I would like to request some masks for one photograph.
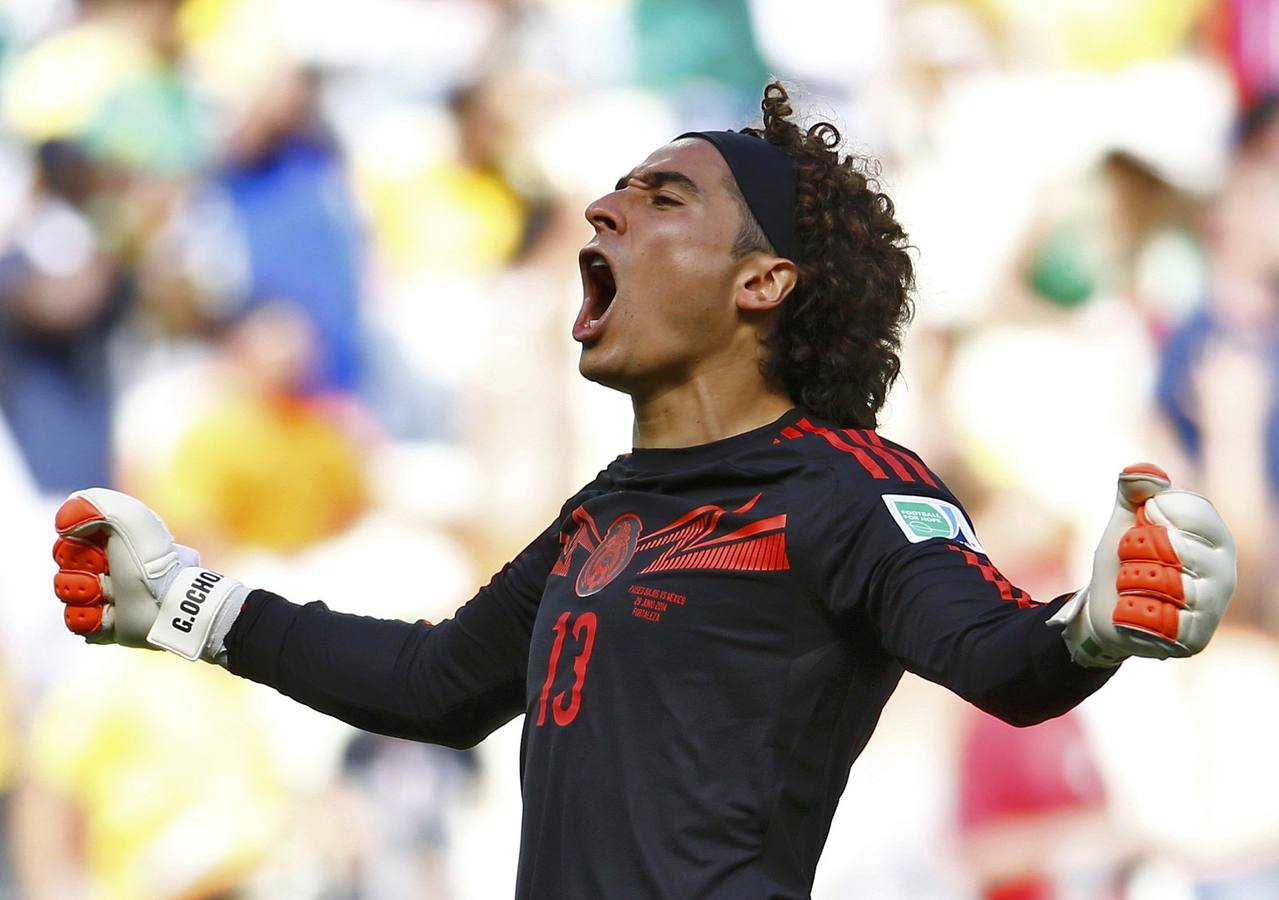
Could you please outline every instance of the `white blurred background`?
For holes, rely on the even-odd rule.
[[[105,484],[140,495],[213,565],[296,600],[408,619],[445,617],[548,522],[564,499],[630,443],[629,403],[577,378],[570,326],[581,296],[575,251],[590,235],[581,210],[649,152],[683,130],[749,125],[770,73],[788,80],[808,115],[833,118],[857,152],[874,157],[917,251],[917,315],[881,432],[920,451],[965,503],[1001,571],[1044,600],[1082,583],[1122,466],[1151,459],[1215,501],[1240,540],[1240,587],[1227,624],[1204,656],[1180,664],[1132,663],[1075,713],[1031,731],[1010,729],[908,676],[851,778],[817,877],[817,899],[1279,898],[1279,564],[1266,543],[1279,463],[1279,0],[79,0],[0,0],[0,851],[0,898],[492,899],[512,895],[519,820],[518,721],[466,754],[362,735],[252,684],[160,655],[85,646],[65,633],[51,586],[52,511],[69,490]]]

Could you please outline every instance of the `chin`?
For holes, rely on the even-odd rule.
[[[621,370],[619,366],[609,364],[608,360],[595,353],[589,348],[584,348],[579,360],[578,371],[587,380],[605,387],[625,393],[630,394],[630,381]]]

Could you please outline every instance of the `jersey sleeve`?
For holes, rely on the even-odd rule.
[[[266,591],[254,590],[227,636],[228,667],[234,673],[269,686],[313,708],[364,730],[459,748],[472,746],[523,710],[530,635],[545,583],[560,549],[558,520],[541,534],[452,617],[437,624],[380,619],[332,611],[321,601],[299,606]],[[405,567],[406,589],[413,590],[416,572]]]
[[[932,485],[843,483],[834,492],[826,549],[826,601],[830,610],[851,628],[868,629],[871,639],[909,671],[948,688],[980,708],[1014,725],[1028,725],[1062,714],[1101,686],[1115,670],[1082,668],[1071,661],[1060,627],[1046,622],[1066,601],[1068,594],[1042,604],[1011,583],[990,560],[960,502],[933,476]]]

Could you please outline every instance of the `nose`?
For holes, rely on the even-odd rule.
[[[625,229],[625,221],[618,200],[620,196],[620,191],[615,191],[599,198],[586,207],[585,216],[588,222],[596,229],[597,233],[611,232],[617,234],[623,233]]]

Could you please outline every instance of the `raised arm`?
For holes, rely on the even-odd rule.
[[[225,640],[228,667],[232,672],[270,686],[309,706],[366,730],[455,747],[470,747],[523,710],[529,639],[542,589],[559,548],[556,528],[552,525],[452,617],[435,625],[373,618],[334,612],[318,601],[300,607],[266,591],[252,591]]]
[[[1086,588],[1040,604],[1010,582],[987,556],[963,510],[944,489],[916,497],[882,497],[865,509],[862,523],[851,539],[843,583],[856,571],[862,574],[851,604],[855,616],[906,669],[947,687],[983,709],[1015,725],[1029,725],[1064,713],[1105,682],[1124,658],[1186,656],[1203,649],[1222,616],[1234,584],[1234,551],[1228,530],[1204,498],[1172,489],[1166,475],[1151,466],[1136,466],[1123,472],[1114,513],[1095,554],[1093,576]]]
[[[58,512],[55,592],[64,601],[67,626],[90,642],[169,650],[190,659],[221,663],[238,674],[272,687],[316,709],[367,730],[458,747],[472,745],[523,710],[529,636],[544,583],[559,550],[558,529],[552,524],[452,618],[435,625],[378,619],[335,612],[318,602],[300,606],[201,567],[195,552],[174,543],[163,523],[139,501],[111,490],[93,489],[72,495]]]
[[[866,608],[868,621],[884,650],[912,672],[948,688],[985,711],[1015,725],[1030,725],[1064,713],[1105,683],[1115,668],[1083,668],[1072,661],[1060,627],[1048,623],[1070,598],[1069,594],[1041,604],[1006,580],[985,553],[960,544],[940,541],[906,547],[884,558],[876,569]]]

